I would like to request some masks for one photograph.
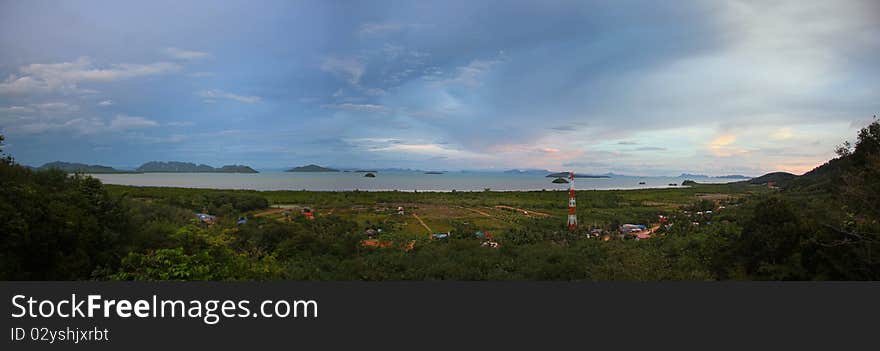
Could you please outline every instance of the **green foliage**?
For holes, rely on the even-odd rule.
[[[131,230],[125,212],[126,208],[119,200],[108,195],[97,180],[88,177],[70,176],[58,170],[35,172],[14,164],[0,163],[0,267],[0,280],[55,280],[88,279],[96,269],[114,266],[125,253],[123,249],[128,238],[124,234]]]

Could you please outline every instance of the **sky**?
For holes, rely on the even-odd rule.
[[[312,163],[336,167],[453,170],[543,169],[639,175],[675,175],[682,173],[759,175],[771,171],[806,172],[833,157],[834,146],[851,139],[880,111],[880,4],[876,1],[430,1],[0,1],[0,131],[7,139],[3,149],[22,164],[37,165],[56,160],[132,168],[151,160],[197,162],[211,165],[244,164],[260,169],[284,168]]]

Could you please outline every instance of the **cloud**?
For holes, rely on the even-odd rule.
[[[456,68],[456,75],[452,77],[435,81],[435,85],[446,85],[459,84],[471,87],[477,86],[481,84],[480,78],[494,66],[502,62],[499,60],[478,60],[480,59],[471,61],[468,65]]]
[[[719,136],[710,141],[707,146],[712,154],[717,157],[729,157],[741,154],[747,153],[747,150],[733,145],[737,138],[735,134],[728,133]]]
[[[33,108],[24,106],[10,106],[8,107],[0,107],[0,113],[7,114],[14,114],[31,113],[35,111]]]
[[[26,106],[13,106],[0,108],[0,113],[17,114],[26,114],[37,113],[45,115],[46,114],[64,114],[76,112],[81,109],[78,105],[61,102],[48,102],[46,103],[42,103],[30,104]]]
[[[324,59],[320,65],[321,70],[335,74],[342,77],[352,85],[355,86],[359,86],[361,78],[365,71],[365,65],[357,59],[353,58],[338,58],[330,57]]]
[[[637,151],[664,151],[668,150],[667,148],[663,147],[657,147],[647,146],[645,147],[641,147],[634,149]]]
[[[37,134],[49,132],[62,132],[80,136],[85,135],[93,135],[103,133],[115,133],[148,128],[158,127],[160,123],[143,117],[131,116],[121,114],[116,116],[108,121],[95,117],[79,117],[61,121],[50,119],[46,119],[33,121],[11,128],[16,132],[24,134]]]
[[[391,110],[385,106],[380,105],[368,104],[361,104],[343,103],[341,104],[326,104],[321,106],[325,108],[343,110],[357,112],[385,113],[391,112]]]
[[[159,62],[148,64],[114,64],[104,68],[96,68],[88,57],[81,57],[75,61],[51,64],[29,64],[19,68],[20,75],[11,75],[0,84],[0,94],[19,94],[46,93],[58,91],[69,92],[81,92],[85,91],[78,88],[78,84],[86,82],[109,82],[137,77],[162,74],[178,70],[181,66],[168,62]]]
[[[793,129],[789,127],[783,127],[778,130],[772,134],[771,135],[770,137],[775,140],[784,140],[791,139],[794,135]]]
[[[194,60],[206,58],[211,57],[210,53],[205,52],[189,50],[185,50],[171,47],[163,49],[163,52],[167,55],[175,59],[184,60]]]
[[[166,125],[176,127],[182,127],[191,126],[195,125],[195,123],[190,121],[179,121],[175,122],[172,122],[166,123]]]
[[[188,74],[189,75],[187,76],[199,78],[208,77],[212,77],[216,76],[216,74],[212,72],[195,72]]]
[[[634,141],[620,141],[616,143],[619,145],[638,145],[638,142]]]
[[[258,96],[253,96],[239,95],[222,91],[220,90],[214,89],[212,90],[204,90],[197,92],[197,95],[207,99],[205,102],[213,103],[215,99],[224,99],[231,100],[243,103],[252,104],[261,102],[262,98]]]
[[[360,26],[357,33],[362,36],[375,36],[388,34],[405,30],[420,29],[430,27],[430,25],[425,24],[390,22],[372,22],[370,23],[365,23]]]
[[[114,104],[115,103],[111,100],[104,100],[102,101],[97,103],[98,106],[110,106]]]
[[[141,117],[133,116],[129,116],[120,114],[115,117],[110,121],[109,125],[109,129],[114,130],[126,130],[146,128],[155,127],[159,126],[159,123],[155,121]]]

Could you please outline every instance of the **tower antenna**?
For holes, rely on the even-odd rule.
[[[575,189],[574,184],[575,176],[574,172],[569,172],[569,193],[568,216],[568,221],[567,225],[569,230],[572,231],[577,230],[576,202],[575,197]]]

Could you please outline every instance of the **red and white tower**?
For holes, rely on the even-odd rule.
[[[573,172],[570,172],[569,177],[569,182],[570,186],[569,191],[568,219],[567,225],[569,230],[577,230],[576,204],[575,195],[574,181],[575,177]]]

